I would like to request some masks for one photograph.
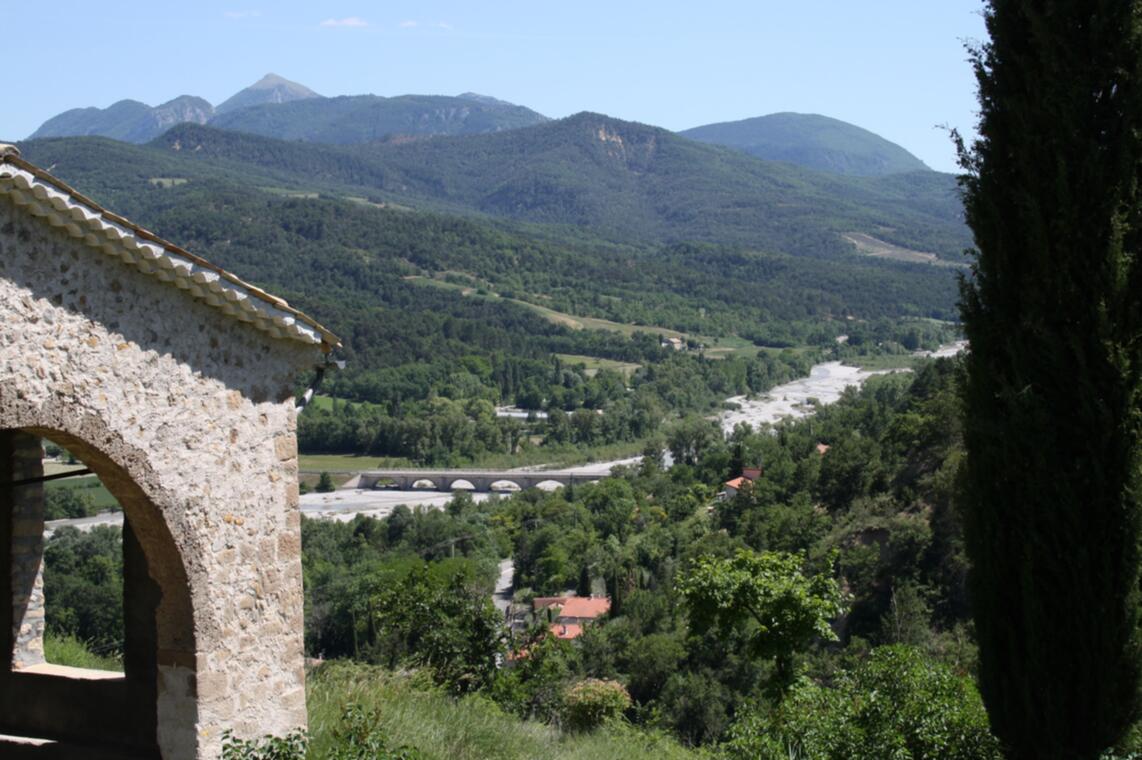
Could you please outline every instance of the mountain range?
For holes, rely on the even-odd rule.
[[[762,160],[733,149],[695,142],[663,129],[584,112],[564,119],[493,133],[342,145],[282,140],[190,123],[175,126],[145,146],[88,146],[76,141],[39,140],[25,144],[29,152],[50,154],[49,164],[84,174],[82,186],[99,188],[112,181],[141,184],[156,178],[195,182],[211,178],[293,194],[319,194],[415,209],[541,225],[550,237],[585,236],[626,244],[654,244],[690,241],[740,245],[793,255],[836,258],[854,254],[854,239],[928,253],[955,262],[971,241],[962,222],[954,177],[930,171],[863,177],[816,172],[789,164]],[[111,163],[132,167],[128,175],[108,170]]]
[[[133,100],[122,100],[104,109],[91,107],[68,110],[46,121],[28,139],[77,136],[101,136],[132,143],[146,143],[178,123],[211,124],[222,128],[285,139],[332,143],[359,143],[401,136],[421,136],[480,133],[528,126],[546,121],[546,117],[524,107],[473,93],[450,96],[407,95],[390,98],[368,95],[325,98],[309,88],[271,73],[216,106],[201,98],[185,95],[155,107]]]
[[[69,110],[46,121],[28,139],[74,136],[101,136],[139,144],[151,141],[175,125],[189,123],[274,138],[330,144],[394,143],[433,137],[492,133],[541,125],[549,120],[532,109],[473,92],[454,96],[428,95],[323,97],[311,89],[273,74],[269,74],[215,107],[202,98],[184,95],[154,108],[133,100],[120,101],[105,109],[83,108]],[[729,147],[768,160],[790,163],[823,172],[861,176],[881,176],[929,170],[921,161],[901,147],[855,125],[820,115],[781,113],[739,121],[705,125],[678,133],[691,140]]]

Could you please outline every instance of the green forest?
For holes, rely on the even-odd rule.
[[[318,683],[398,691],[405,700],[446,696],[457,711],[484,705],[481,720],[507,720],[516,732],[532,725],[562,726],[572,743],[582,732],[636,730],[640,741],[664,741],[676,751],[725,758],[850,757],[1000,758],[974,682],[977,655],[967,593],[962,519],[954,505],[955,479],[963,451],[956,385],[960,361],[934,359],[912,373],[875,377],[807,420],[784,423],[771,435],[741,427],[726,439],[700,416],[678,421],[649,448],[642,464],[593,485],[523,493],[478,504],[461,494],[442,510],[397,508],[388,518],[303,522],[307,651],[311,657],[380,667],[345,672],[331,663],[314,675]],[[115,530],[61,530],[49,544],[45,582],[51,633],[88,642],[97,652],[114,652],[123,626],[110,616],[120,590],[108,582],[121,555]],[[550,638],[543,619],[509,637],[489,598],[499,561],[510,555],[516,563],[516,602],[569,590],[610,596],[611,612],[574,642]],[[417,741],[410,727],[386,716],[383,702],[368,731],[393,751]],[[715,499],[725,480],[756,462],[763,464],[763,477],[730,499]],[[595,718],[579,717],[575,694],[601,682],[622,696],[613,705],[602,686]],[[411,668],[421,680],[407,684],[390,674]],[[1134,733],[1116,757],[1142,750]],[[663,470],[661,457],[669,450],[677,464]],[[344,731],[350,713],[329,718]]]

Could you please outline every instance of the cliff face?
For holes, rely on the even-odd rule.
[[[47,121],[32,135],[32,139],[52,137],[101,136],[128,142],[143,143],[150,141],[175,124],[190,122],[204,125],[214,114],[214,108],[210,103],[199,97],[183,95],[156,107],[151,107],[138,101],[128,100],[120,101],[104,109],[94,107],[69,110]]]

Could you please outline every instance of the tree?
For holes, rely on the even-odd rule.
[[[501,619],[486,592],[477,588],[460,572],[447,579],[433,576],[426,565],[408,574],[402,582],[381,589],[373,596],[374,624],[394,651],[404,651],[408,659],[429,669],[437,683],[455,693],[466,693],[489,686],[497,673],[496,661],[504,652],[504,634]]]
[[[697,464],[703,453],[718,440],[718,430],[715,425],[699,416],[695,415],[690,415],[677,422],[667,433],[667,444],[675,462],[690,465]]]
[[[315,490],[319,493],[328,493],[335,490],[335,485],[330,474],[327,472],[322,472]]]
[[[1139,536],[1142,490],[1142,205],[1139,190],[1142,162],[1142,4],[1125,0],[991,0],[985,16],[991,41],[973,52],[981,109],[978,140],[969,149],[960,142],[966,212],[978,248],[971,281],[962,284],[962,317],[971,347],[964,386],[966,462],[962,489],[972,600],[980,646],[981,690],[995,731],[1013,758],[1093,758],[1117,740],[1138,716],[1142,650],[1139,633]]]
[[[122,652],[124,644],[123,597],[123,554],[121,529],[98,524],[88,532],[81,532],[73,526],[60,527],[46,544],[44,554],[44,597],[46,601],[46,623],[50,633],[74,636],[98,654]]]
[[[787,699],[775,706],[743,712],[730,731],[730,740],[725,744],[726,756],[732,760],[786,760],[792,756],[817,760],[847,760],[851,758],[909,758],[917,760],[999,760],[998,741],[989,733],[987,715],[971,680],[956,674],[946,665],[930,660],[914,648],[898,645],[878,648],[853,671],[842,673],[833,686],[823,686],[805,680],[796,685]]]
[[[822,574],[807,577],[802,570],[803,559],[797,555],[780,552],[756,552],[740,548],[732,559],[705,556],[698,559],[679,583],[679,591],[688,609],[691,627],[701,633],[714,626],[728,629],[752,623],[756,626],[748,641],[754,655],[775,659],[775,685],[784,690],[794,681],[793,655],[817,637],[836,640],[828,622],[842,612],[841,594],[835,579]]]

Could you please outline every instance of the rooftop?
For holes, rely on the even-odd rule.
[[[548,629],[556,638],[568,640],[576,638],[582,634],[583,630],[582,625],[571,623],[554,623]]]
[[[566,618],[593,619],[605,614],[610,611],[611,603],[609,597],[569,597],[559,613],[559,618]]]
[[[340,340],[331,332],[286,302],[100,206],[46,171],[22,159],[14,146],[0,143],[0,195],[94,249],[116,258],[161,282],[177,287],[234,319],[245,322],[275,338],[288,339],[319,347],[327,353],[340,346]]]

